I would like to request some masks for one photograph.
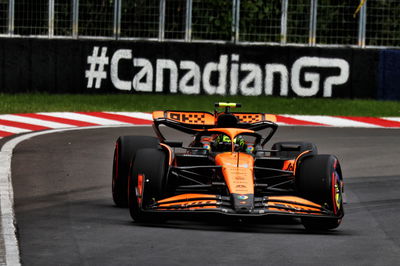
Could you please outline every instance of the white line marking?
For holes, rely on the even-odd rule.
[[[3,131],[13,133],[23,133],[33,131],[31,130],[26,129],[10,126],[8,126],[0,125],[0,131]]]
[[[20,256],[17,237],[16,239],[16,222],[14,208],[14,198],[11,175],[11,161],[14,148],[20,143],[31,138],[42,135],[69,131],[89,129],[109,128],[116,127],[148,127],[151,125],[128,125],[115,125],[101,126],[81,127],[57,129],[35,132],[16,137],[5,143],[0,150],[0,204],[1,227],[2,229],[1,236],[4,240],[5,250],[5,259],[6,265],[17,266],[21,265],[20,260]]]
[[[384,119],[397,122],[400,122],[400,117],[381,117]]]
[[[315,115],[311,116],[305,115],[289,115],[287,116],[295,119],[324,124],[329,126],[340,127],[360,127],[375,128],[380,127],[369,123],[365,123],[351,120],[337,117],[327,116],[319,116]]]
[[[70,126],[72,125],[55,122],[48,121],[40,119],[27,117],[15,115],[0,115],[0,119],[2,119],[16,122],[20,122],[29,124],[42,126],[50,128],[61,128],[72,127]]]
[[[153,121],[153,119],[152,114],[148,113],[136,112],[104,112],[107,113],[121,115],[127,116],[129,117],[142,119],[146,120]]]
[[[102,118],[97,117],[88,115],[75,113],[71,112],[63,112],[47,113],[41,112],[40,114],[56,117],[61,118],[65,118],[73,120],[82,121],[100,125],[130,125],[127,123],[121,122],[119,121]]]

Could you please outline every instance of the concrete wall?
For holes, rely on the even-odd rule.
[[[400,90],[398,86],[400,79],[400,50],[379,50],[348,48],[323,48],[276,46],[251,46],[223,44],[164,42],[145,42],[74,40],[22,39],[0,39],[0,92],[39,92],[62,93],[152,93],[208,94],[262,96],[348,98],[363,98],[393,100],[400,100]]]

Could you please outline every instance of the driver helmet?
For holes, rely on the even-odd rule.
[[[219,134],[214,140],[212,144],[213,151],[218,152],[223,152],[230,151],[231,149],[231,140],[228,135],[223,134]]]
[[[236,137],[235,137],[234,141],[235,147],[235,151],[245,152],[246,150],[246,146],[247,146],[243,137],[244,136],[238,136]]]
[[[223,134],[219,134],[215,139],[213,144],[214,150],[219,152],[224,151],[230,151],[231,147],[231,140],[228,135]],[[246,151],[246,146],[244,138],[242,136],[238,136],[234,138],[235,151]]]

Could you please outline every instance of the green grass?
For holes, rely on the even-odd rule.
[[[239,111],[245,111],[264,112],[278,114],[294,114],[327,115],[368,116],[378,117],[381,116],[400,116],[400,101],[392,101],[358,100],[336,99],[338,100],[329,99],[281,98],[271,97],[212,96],[165,95],[143,94],[139,95],[131,94],[88,94],[82,95],[60,94],[43,94],[36,93],[32,94],[0,94],[0,113],[4,114],[15,113],[47,112],[64,111],[139,111],[150,112],[154,110],[179,109],[182,110],[205,110],[212,111],[214,102],[222,101],[233,102],[240,102],[243,106]]]

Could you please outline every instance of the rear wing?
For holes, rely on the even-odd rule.
[[[275,123],[277,120],[276,116],[271,114],[259,113],[244,113],[239,112],[235,113],[230,113],[232,114],[238,118],[240,123],[249,123],[249,124],[266,121]]]
[[[232,113],[216,112],[213,114],[209,112],[193,111],[176,111],[168,110],[166,111],[154,111],[152,114],[154,123],[153,125],[156,133],[161,140],[165,140],[165,138],[161,133],[159,127],[161,124],[189,134],[195,134],[199,132],[199,130],[206,130],[219,127],[227,127],[247,129],[255,131],[259,131],[268,128],[273,130],[263,138],[262,146],[270,139],[275,132],[278,126],[276,123],[276,117],[275,115],[260,113],[248,113],[242,112]],[[222,116],[224,116],[225,124],[221,123]],[[227,116],[231,116],[227,118],[233,118],[233,124],[231,119],[226,120]]]
[[[186,111],[155,111],[151,114],[153,115],[153,120],[155,121],[159,119],[164,119],[173,121],[181,123],[188,125],[195,125],[214,126],[215,124],[215,118],[213,114],[208,112]]]
[[[216,126],[217,118],[220,113],[215,115],[209,112],[189,111],[154,111],[152,115],[153,115],[153,120],[162,119],[166,119],[185,124],[190,125]],[[239,123],[246,124],[250,124],[267,121],[270,122],[276,122],[277,120],[275,115],[260,113],[246,113],[239,112],[235,113],[228,113],[233,115],[238,118]]]

